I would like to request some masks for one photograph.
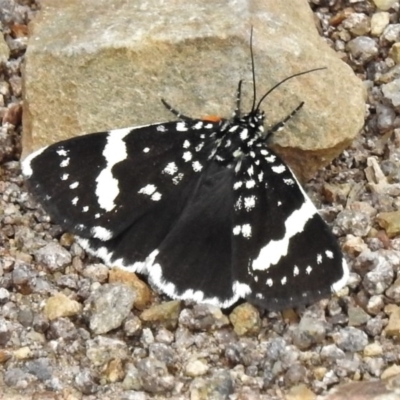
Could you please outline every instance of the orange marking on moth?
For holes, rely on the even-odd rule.
[[[220,122],[222,119],[222,117],[215,115],[207,115],[202,118],[202,120],[210,122]]]

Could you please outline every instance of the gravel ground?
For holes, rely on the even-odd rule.
[[[400,94],[400,30],[398,1],[311,0],[321,34],[363,81],[368,95],[365,128],[352,146],[308,184],[307,190],[340,239],[352,270],[348,286],[339,295],[300,310],[288,310],[282,313],[269,313],[245,303],[223,312],[216,307],[181,303],[154,293],[133,274],[112,270],[88,257],[69,235],[60,230],[28,195],[24,187],[19,165],[21,122],[21,65],[27,44],[27,24],[39,7],[35,1],[0,0],[0,20],[4,37],[0,46],[0,213],[0,398],[67,399],[110,399],[135,400],[151,398],[196,399],[281,399],[287,394],[292,399],[313,399],[314,394],[321,395],[337,384],[386,378],[399,373],[400,301],[400,212]],[[387,11],[378,11],[376,4],[383,9],[387,3],[395,4]]]

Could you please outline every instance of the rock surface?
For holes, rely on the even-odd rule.
[[[290,3],[260,0],[206,5],[202,2],[191,2],[189,6],[182,7],[182,3],[144,3],[102,0],[95,3],[88,1],[66,1],[60,14],[58,0],[43,0],[43,9],[33,23],[32,34],[26,56],[24,95],[24,124],[23,147],[24,154],[49,143],[84,133],[153,123],[174,118],[160,103],[161,96],[185,114],[198,118],[205,115],[219,115],[230,117],[233,111],[237,81],[245,79],[243,108],[248,110],[251,103],[251,76],[249,48],[250,26],[254,28],[254,45],[258,98],[276,83],[293,74],[320,67],[328,68],[292,80],[272,93],[261,106],[267,113],[267,125],[271,126],[285,117],[303,101],[305,105],[283,132],[272,136],[273,147],[280,152],[301,179],[308,179],[348,147],[363,125],[365,94],[361,82],[321,39],[313,25],[313,16],[305,0],[294,0]],[[99,9],[112,9],[112,19],[109,13],[98,13]],[[95,21],[88,30],[87,20]]]

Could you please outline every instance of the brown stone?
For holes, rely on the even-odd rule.
[[[119,268],[112,268],[109,273],[109,283],[118,282],[123,283],[129,286],[135,290],[136,296],[134,304],[134,307],[141,310],[145,308],[152,300],[152,293],[148,285],[138,278],[138,277],[135,273],[123,270]]]

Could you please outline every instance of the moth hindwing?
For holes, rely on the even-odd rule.
[[[77,137],[51,145],[28,156],[23,163],[23,172],[32,193],[57,224],[74,234],[81,245],[90,253],[103,259],[105,263],[148,275],[150,282],[173,298],[205,302],[228,308],[241,297],[268,309],[278,309],[315,301],[342,287],[347,281],[348,269],[338,243],[287,165],[267,145],[267,138],[282,127],[302,107],[303,102],[283,120],[264,133],[264,113],[259,108],[267,94],[289,78],[275,86],[256,103],[253,56],[254,105],[248,114],[242,114],[240,109],[241,81],[238,88],[236,109],[232,119],[193,119],[182,115],[164,102],[180,120],[133,128],[119,129]],[[298,76],[311,71],[306,71],[293,75]]]

